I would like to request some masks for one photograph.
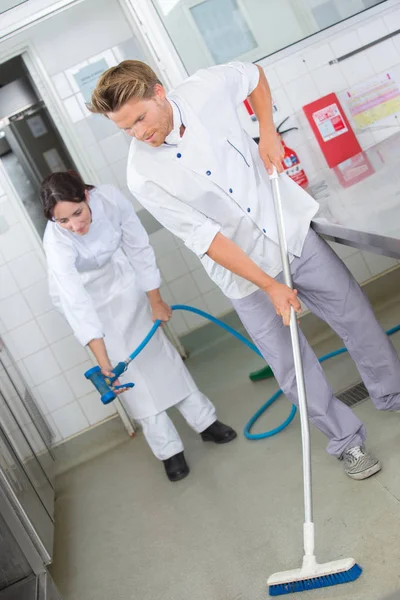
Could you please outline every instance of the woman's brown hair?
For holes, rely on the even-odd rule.
[[[40,193],[40,197],[45,217],[49,220],[53,220],[55,207],[58,202],[66,201],[80,203],[86,200],[86,196],[85,192],[94,188],[93,185],[84,183],[79,174],[72,170],[62,172],[56,172],[51,174],[44,179],[41,185]]]

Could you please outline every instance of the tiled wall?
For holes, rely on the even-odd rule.
[[[64,439],[85,429],[113,413],[113,407],[103,407],[82,374],[91,363],[88,353],[77,344],[68,326],[52,307],[48,296],[43,253],[11,188],[6,185],[0,196],[0,212],[6,219],[10,230],[0,234],[0,331],[21,367],[58,439]],[[140,45],[133,36],[118,4],[114,2],[88,0],[57,17],[67,19],[57,44],[53,44],[55,27],[51,18],[45,25],[31,30],[35,46],[68,116],[71,127],[96,176],[94,183],[113,183],[129,196],[125,179],[125,166],[128,150],[129,138],[105,118],[89,114],[73,77],[77,69],[103,56],[110,66],[125,58],[145,58]],[[272,65],[265,66],[279,111],[278,118],[296,114],[301,130],[287,136],[287,143],[297,149],[309,178],[316,178],[325,163],[300,109],[303,104],[331,91],[341,92],[351,85],[389,67],[400,80],[400,38],[395,38],[338,65],[328,66],[329,60],[390,31],[400,28],[400,10],[393,10],[381,18],[373,18],[351,29],[346,23],[342,32],[308,48]],[[149,232],[164,279],[162,290],[166,302],[185,302],[219,316],[231,310],[230,303],[207,277],[197,258],[184,247],[182,243],[152,220],[132,199]],[[394,260],[342,246],[333,245],[360,283],[398,263]],[[359,137],[363,149],[398,130],[398,120],[393,117],[372,131],[363,132]],[[177,335],[182,335],[202,325],[202,319],[192,314],[178,314],[173,317],[172,327]],[[251,129],[247,115],[243,113],[244,124]],[[0,183],[6,177],[0,169]]]
[[[380,121],[367,129],[358,131],[349,113],[345,100],[345,91],[352,86],[381,73],[389,70],[400,84],[400,36],[396,36],[338,64],[329,65],[329,61],[339,57],[390,33],[400,28],[400,6],[385,12],[379,19],[375,16],[368,19],[361,24],[351,26],[347,23],[343,23],[343,31],[334,35],[326,34],[324,41],[313,44],[283,60],[272,62],[268,59],[259,63],[264,67],[278,111],[274,119],[277,124],[288,116],[292,117],[285,125],[299,127],[299,131],[289,132],[284,138],[287,145],[295,149],[310,180],[316,181],[323,176],[321,170],[327,165],[301,107],[324,95],[333,92],[337,94],[357,136],[363,150],[384,139],[400,131],[400,113]],[[358,281],[362,283],[396,265],[396,260],[367,252],[358,251],[353,248],[332,244],[335,250],[344,261]],[[248,128],[255,127],[247,121]]]

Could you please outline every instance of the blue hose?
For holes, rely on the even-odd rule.
[[[278,426],[268,431],[257,434],[252,434],[250,430],[261,416],[284,392],[279,389],[257,411],[249,420],[244,429],[244,436],[250,440],[259,440],[274,436],[283,430],[291,423],[295,416],[297,411],[296,406],[292,405],[291,412],[284,422]],[[213,323],[230,334],[244,344],[262,358],[264,358],[256,346],[245,337],[234,329],[220,320],[214,317],[206,312],[196,308],[185,305],[178,304],[170,306],[172,310],[181,310],[193,313],[199,315]],[[140,353],[150,340],[158,329],[162,322],[158,320],[141,343],[129,357],[132,360]],[[328,353],[318,359],[320,363],[347,352],[347,348],[342,348]],[[400,324],[386,331],[389,337],[400,330]]]

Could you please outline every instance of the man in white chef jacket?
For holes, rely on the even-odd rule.
[[[317,203],[288,177],[280,176],[283,211],[295,292],[284,285],[269,176],[274,165],[281,172],[282,148],[273,124],[271,94],[262,68],[249,63],[236,62],[200,70],[167,94],[153,70],[142,62],[127,60],[103,73],[93,93],[91,111],[107,116],[132,137],[127,170],[128,186],[134,196],[164,226],[181,239],[201,260],[208,274],[230,300],[247,330],[274,372],[279,384],[291,402],[298,403],[289,327],[290,308],[300,311],[299,297],[318,316],[324,320],[343,338],[377,409],[393,411],[400,409],[400,362],[392,345],[377,322],[369,303],[348,270],[332,250],[309,226],[318,208]],[[310,419],[328,438],[327,452],[342,460],[346,474],[355,479],[365,479],[380,470],[380,462],[364,448],[366,432],[363,424],[350,408],[335,398],[315,354],[300,331]],[[259,147],[241,127],[237,109],[246,98],[250,100],[260,126]]]

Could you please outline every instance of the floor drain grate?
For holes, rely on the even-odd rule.
[[[343,391],[336,395],[336,397],[348,406],[352,407],[356,405],[369,398],[369,394],[364,384],[365,383],[360,382]]]

